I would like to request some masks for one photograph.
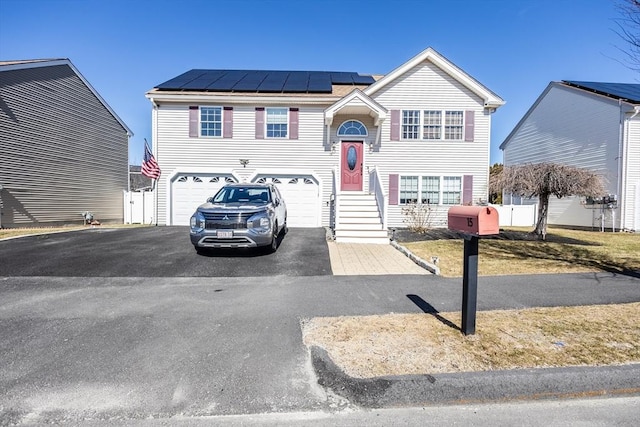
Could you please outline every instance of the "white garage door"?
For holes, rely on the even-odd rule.
[[[207,198],[212,197],[224,184],[237,182],[232,176],[223,174],[186,174],[182,175],[178,175],[172,183],[171,220],[171,225],[189,225],[190,218],[193,214],[198,206],[206,202]]]
[[[312,176],[306,175],[281,175],[275,176],[272,175],[268,176],[260,176],[254,181],[260,183],[272,183],[276,185],[286,202],[288,216],[287,221],[289,227],[316,227],[320,226],[320,199],[319,184]]]

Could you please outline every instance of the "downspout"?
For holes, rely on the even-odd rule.
[[[628,158],[625,146],[625,140],[628,141],[630,136],[629,135],[630,131],[629,129],[631,120],[635,118],[640,112],[640,106],[635,106],[633,113],[629,118],[625,119],[622,110],[621,100],[620,102],[621,112],[620,136],[619,159],[619,189],[618,194],[620,210],[620,225],[619,229],[623,231],[626,218],[626,199],[623,195],[626,185],[626,180],[628,164]],[[626,120],[626,126],[623,125]],[[626,139],[625,136],[625,131],[626,133]]]

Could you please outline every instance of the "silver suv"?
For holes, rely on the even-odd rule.
[[[198,253],[207,248],[239,248],[267,246],[271,253],[277,251],[279,234],[287,232],[287,214],[286,205],[278,189],[273,184],[229,184],[220,189],[216,195],[208,199],[206,203],[199,206],[190,220],[190,235],[191,241]]]

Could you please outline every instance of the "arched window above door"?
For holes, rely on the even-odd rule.
[[[348,120],[341,124],[338,129],[337,136],[367,136],[368,134],[367,129],[361,122],[354,120]]]

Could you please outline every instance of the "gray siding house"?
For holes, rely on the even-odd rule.
[[[528,163],[553,162],[588,169],[604,177],[608,192],[600,199],[603,203],[592,204],[578,197],[551,198],[548,217],[549,224],[579,227],[598,228],[603,227],[640,232],[640,84],[633,84],[569,81],[551,82],[501,145],[506,166]],[[536,201],[526,200],[521,203],[530,203]]]
[[[152,125],[154,154],[163,172],[156,189],[156,217],[159,224],[187,225],[195,209],[227,182],[264,182],[276,184],[287,201],[288,225],[292,227],[332,227],[337,241],[387,243],[389,228],[407,226],[404,209],[414,201],[431,207],[433,226],[446,225],[446,214],[451,205],[484,203],[487,199],[491,115],[505,101],[433,49],[428,48],[383,76],[353,72],[236,70],[194,69],[154,87],[146,95],[152,104]]]
[[[77,223],[83,221],[82,212],[91,212],[100,222],[123,222],[123,191],[128,190],[128,142],[133,133],[67,58],[22,61],[0,61],[0,227],[15,227]]]

